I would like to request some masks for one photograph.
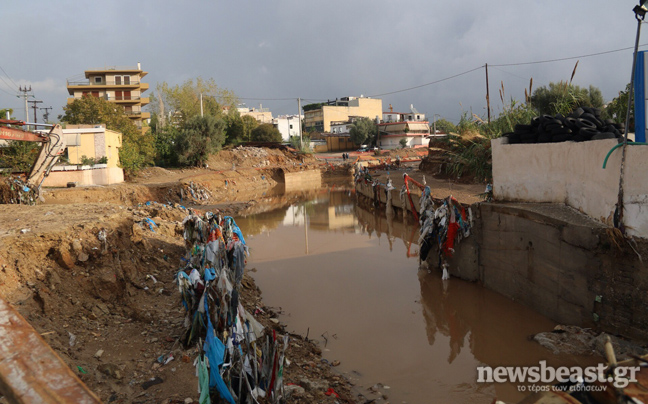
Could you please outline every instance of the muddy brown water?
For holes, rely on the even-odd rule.
[[[556,323],[524,306],[475,284],[455,279],[442,281],[439,274],[418,269],[417,226],[368,212],[355,206],[353,193],[332,191],[310,195],[310,200],[235,219],[247,239],[251,254],[246,267],[257,269],[253,274],[267,305],[281,309],[280,319],[291,332],[307,335],[319,343],[326,361],[341,361],[337,369],[356,383],[356,391],[374,399],[377,395],[368,389],[374,386],[392,403],[491,403],[495,397],[508,402],[516,402],[525,397],[516,384],[477,383],[477,366],[536,366],[543,359],[551,366],[589,366],[599,358],[556,355],[529,339],[532,334],[553,329]]]

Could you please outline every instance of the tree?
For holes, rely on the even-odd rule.
[[[350,130],[350,137],[353,142],[357,145],[361,145],[368,139],[372,142],[378,131],[374,121],[366,117],[362,117],[354,122]]]
[[[158,113],[166,111],[171,111],[174,115],[177,124],[181,126],[195,116],[201,116],[201,104],[200,100],[202,94],[202,105],[203,115],[209,115],[219,118],[224,117],[222,106],[229,106],[235,109],[238,100],[234,93],[229,90],[220,88],[213,79],[203,79],[199,77],[196,80],[190,79],[179,85],[171,86],[165,82],[163,82],[157,85],[157,99]]]
[[[596,87],[590,85],[588,89],[583,88],[563,81],[557,83],[551,82],[548,88],[544,86],[537,88],[534,92],[531,98],[531,104],[537,109],[540,114],[545,114],[554,115],[559,114],[566,115],[574,109],[582,106],[600,108],[603,106],[603,99],[601,91]]]
[[[35,142],[17,141],[8,141],[7,147],[0,148],[0,167],[8,167],[18,171],[27,172],[30,170],[37,157],[40,150],[40,144]]]
[[[448,134],[452,132],[457,132],[457,130],[456,125],[449,121],[443,118],[442,119],[436,120],[435,124],[436,128],[437,131]]]
[[[4,109],[0,109],[0,119],[7,119],[7,112],[9,115],[10,119],[16,119],[14,118],[13,117],[13,109],[11,108],[8,108]]]
[[[227,124],[226,135],[226,144],[238,144],[242,142],[251,140],[251,131],[259,125],[258,121],[253,117],[249,115],[245,115],[241,117],[237,110],[229,113],[226,120]]]
[[[153,163],[155,154],[154,139],[151,133],[142,134],[141,130],[126,116],[123,107],[109,102],[102,98],[86,95],[80,99],[76,99],[70,104],[63,107],[64,113],[59,119],[70,124],[105,124],[107,129],[114,130],[122,133],[122,146],[119,151],[120,163],[128,175],[135,173],[140,169]]]
[[[628,98],[629,96],[630,84],[627,84],[625,91],[620,91],[618,97],[614,98],[607,106],[603,112],[604,118],[614,119],[618,123],[625,123],[626,118],[627,114]],[[634,112],[634,99],[631,108],[631,119],[633,118]],[[631,123],[629,130],[634,126],[634,123]]]
[[[216,153],[221,147],[225,139],[225,123],[223,119],[218,119],[209,115],[202,117],[197,115],[187,121],[177,137],[178,160],[180,164],[194,166],[203,166],[212,154]]]
[[[163,127],[159,127],[154,130],[155,146],[156,151],[155,162],[156,166],[169,167],[177,166],[179,161],[178,154],[177,145],[180,134],[180,129],[172,125],[167,125]]]
[[[278,129],[274,125],[267,123],[265,123],[258,126],[251,131],[251,137],[252,141],[259,142],[282,142],[282,136]]]

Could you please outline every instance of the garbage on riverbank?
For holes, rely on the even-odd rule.
[[[208,403],[210,394],[217,394],[227,403],[243,403],[255,401],[260,398],[265,398],[265,402],[278,403],[284,399],[283,373],[285,352],[288,342],[288,336],[278,336],[276,331],[267,331],[240,303],[240,291],[248,250],[242,233],[233,218],[209,212],[202,217],[192,214],[184,219],[184,237],[188,251],[182,268],[177,275],[177,281],[183,304],[186,310],[184,344],[189,345],[196,343],[203,349],[194,361],[197,371],[200,393],[200,403]]]
[[[17,204],[34,205],[38,197],[38,193],[33,189],[29,187],[26,183],[18,178],[9,176],[11,177],[0,178],[0,204]]]

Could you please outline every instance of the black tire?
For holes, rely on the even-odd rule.
[[[573,136],[570,134],[559,134],[561,135],[556,135],[552,136],[552,142],[561,142],[568,141],[572,140]]]
[[[590,140],[589,138],[580,134],[579,134],[572,136],[572,140],[576,142],[581,142],[585,141]]]
[[[572,130],[568,128],[564,127],[560,127],[551,131],[551,134],[552,136],[572,134]]]
[[[566,117],[564,121],[564,125],[568,128],[573,129],[577,128],[576,121],[577,121],[576,118],[570,117]]]
[[[582,110],[584,109],[579,107],[580,108],[575,109],[570,115],[571,117],[578,118],[586,111]]]
[[[588,120],[582,118],[578,118],[576,122],[576,125],[581,129],[583,128],[596,129],[596,124]]]
[[[582,137],[586,140],[590,140],[593,136],[598,134],[601,133],[596,130],[597,129],[587,128],[581,128],[578,133],[578,135]]]
[[[516,124],[515,127],[514,131],[517,133],[519,133],[530,132],[534,130],[534,127],[531,125],[520,124]]]
[[[614,125],[617,123],[612,119],[605,119],[604,122],[607,125]]]
[[[553,123],[545,125],[545,131],[549,132],[553,132],[555,130],[564,128],[565,127],[561,124],[557,123]]]
[[[597,108],[591,108],[592,114],[599,119],[601,118],[601,113],[602,113],[601,109]]]
[[[601,121],[593,115],[589,113],[586,113],[581,116],[581,119],[585,119],[595,124],[597,128],[602,128],[603,126],[603,122]]]
[[[595,140],[612,139],[616,138],[616,137],[613,133],[607,132],[603,132],[592,136],[591,140]]]
[[[539,126],[541,122],[541,118],[539,117],[534,117],[534,119],[533,117],[530,123],[532,125],[530,126],[537,127]]]
[[[529,133],[527,134],[522,134],[520,135],[520,139],[522,142],[526,142],[530,141],[534,142],[537,141],[538,135],[534,133]]]
[[[552,141],[552,135],[548,133],[543,133],[539,135],[538,134],[537,142],[540,143],[548,143]]]

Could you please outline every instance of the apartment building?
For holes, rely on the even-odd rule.
[[[351,117],[366,117],[374,120],[379,119],[383,116],[382,107],[382,100],[363,97],[344,97],[338,100],[330,101],[320,104],[312,104],[304,106],[304,125],[305,131],[331,132],[331,122],[349,121]]]
[[[145,105],[149,104],[149,98],[142,95],[149,88],[149,84],[141,81],[148,73],[142,70],[140,63],[135,67],[110,67],[90,69],[84,72],[85,79],[67,81],[67,90],[71,96],[68,100],[68,104],[72,103],[75,99],[79,99],[86,95],[101,97],[124,107],[125,113],[144,134],[149,128],[143,125],[144,120],[150,119],[150,113],[142,110]]]
[[[390,110],[383,113],[383,118],[378,125],[378,140],[377,145],[383,149],[393,149],[401,147],[401,141],[404,139],[406,147],[420,147],[425,145],[430,132],[429,122],[426,119],[425,114],[419,112],[410,104],[410,112],[394,112],[390,104]]]

